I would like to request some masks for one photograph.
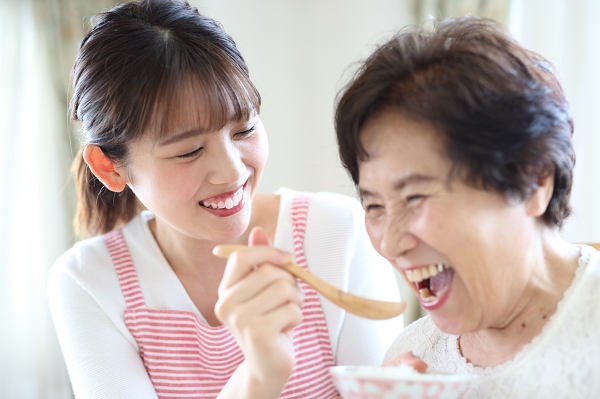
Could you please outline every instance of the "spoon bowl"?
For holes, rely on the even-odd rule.
[[[302,267],[291,263],[281,267],[294,276],[302,280],[333,303],[345,310],[358,316],[369,319],[378,320],[393,318],[403,313],[406,307],[406,302],[391,302],[374,300],[357,296],[343,291],[323,281]],[[243,245],[217,245],[213,251],[214,255],[221,258],[228,258],[234,251],[247,247]]]

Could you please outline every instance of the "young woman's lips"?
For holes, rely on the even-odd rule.
[[[246,182],[245,184],[233,191],[226,193],[200,201],[199,204],[203,209],[212,214],[219,217],[227,217],[237,213],[244,208],[246,201]]]

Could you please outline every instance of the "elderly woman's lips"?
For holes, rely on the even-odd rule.
[[[429,305],[437,307],[435,303],[447,297],[446,292],[450,287],[454,273],[454,270],[450,266],[441,264],[436,264],[410,270],[406,271],[406,275],[408,280],[414,283],[419,294],[419,298],[423,305]]]

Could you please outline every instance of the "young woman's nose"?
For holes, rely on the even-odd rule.
[[[220,143],[220,145],[213,148],[209,164],[210,172],[208,178],[211,183],[216,185],[221,184],[230,184],[238,181],[246,173],[246,166],[242,159],[242,155],[238,149],[230,143]]]
[[[418,239],[407,230],[407,218],[405,214],[401,213],[396,213],[389,216],[385,222],[381,239],[380,248],[382,255],[389,259],[396,259],[404,255],[408,251],[414,248],[418,244]]]

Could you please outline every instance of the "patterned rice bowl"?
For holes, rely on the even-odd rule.
[[[330,373],[339,392],[343,399],[455,399],[462,398],[467,389],[472,377],[465,375],[457,375],[433,373],[419,373],[410,366],[402,365],[395,367],[349,366],[339,366],[330,368]]]

